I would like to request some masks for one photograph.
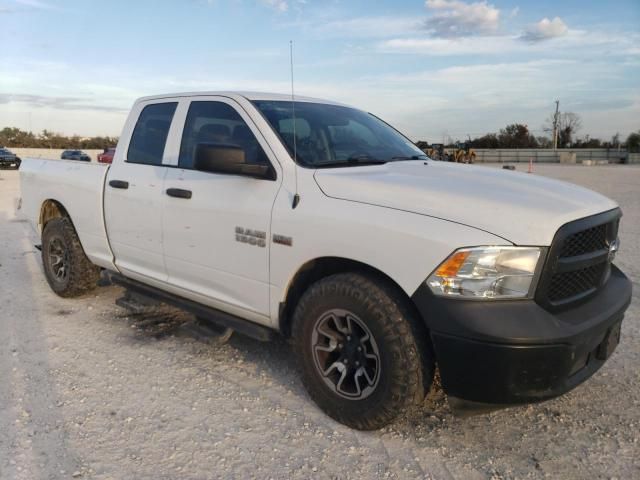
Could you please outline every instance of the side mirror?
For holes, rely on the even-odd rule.
[[[273,174],[270,166],[253,164],[247,164],[245,151],[241,147],[234,145],[230,145],[210,143],[198,143],[195,150],[194,169],[199,171],[237,175],[241,175],[267,179],[273,179]]]

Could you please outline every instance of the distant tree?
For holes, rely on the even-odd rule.
[[[563,148],[570,147],[576,134],[582,128],[582,122],[580,117],[578,114],[571,112],[563,112],[559,114],[558,121],[558,147]],[[553,130],[553,116],[550,116],[546,121],[543,127],[544,131],[552,134]]]
[[[422,140],[420,140],[414,143],[419,148],[424,151],[429,148],[430,144],[426,141]]]
[[[536,138],[538,145],[539,148],[552,148],[553,146],[552,142],[550,138],[546,136],[538,136]]]
[[[38,135],[12,127],[5,127],[0,132],[0,146],[19,148],[58,148],[65,149],[69,148],[98,149],[102,149],[115,146],[118,140],[117,137],[100,136],[96,137],[82,138],[76,135],[68,137],[45,129]]]
[[[602,148],[603,144],[601,140],[597,138],[591,138],[588,134],[582,139],[578,139],[572,144],[576,148]]]
[[[47,130],[45,128],[38,137],[38,138],[40,142],[40,146],[47,148],[54,148],[54,133]]]
[[[620,146],[620,135],[618,131],[611,139],[611,148],[619,148]]]
[[[36,143],[36,139],[33,133],[23,131],[17,128],[5,127],[0,132],[0,146],[9,146],[28,145]]]
[[[495,133],[491,133],[474,139],[469,142],[472,148],[487,148],[492,149],[499,148],[500,143],[496,134]]]
[[[629,152],[640,152],[640,130],[636,131],[638,132],[634,132],[629,135],[626,140],[626,147]]]
[[[498,137],[500,148],[534,148],[538,147],[536,138],[530,133],[527,126],[522,124],[511,124],[500,130]]]

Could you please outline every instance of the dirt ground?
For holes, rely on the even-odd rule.
[[[80,299],[66,300],[53,295],[46,283],[31,227],[14,216],[14,199],[20,195],[17,171],[0,171],[0,479],[92,478],[97,479],[318,478],[419,478],[448,479],[523,478],[630,479],[640,477],[640,166],[536,166],[536,173],[570,181],[598,190],[619,202],[624,212],[617,264],[633,279],[635,294],[622,329],[622,342],[611,359],[593,378],[565,396],[541,404],[509,408],[467,417],[456,416],[439,390],[424,405],[381,431],[364,433],[350,430],[322,414],[303,391],[288,345],[282,340],[268,345],[235,335],[227,345],[212,346],[185,334],[179,326],[184,318],[167,314],[160,323],[129,316],[113,302],[121,293],[117,287],[106,287]]]

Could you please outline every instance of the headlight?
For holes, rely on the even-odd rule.
[[[486,247],[463,248],[456,251],[435,270],[426,281],[433,293],[444,296],[476,298],[481,299],[524,298],[532,294],[534,276],[536,272],[536,267],[541,256],[541,249],[537,247],[507,247],[494,246]]]

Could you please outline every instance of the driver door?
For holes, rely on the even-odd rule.
[[[281,183],[279,166],[265,141],[246,112],[233,101],[223,97],[199,97],[190,101],[180,142],[176,142],[178,165],[169,169],[164,180],[163,215],[163,248],[169,283],[184,296],[227,312],[241,315],[261,323],[268,323],[269,309],[269,258],[271,231],[270,223],[272,206]],[[194,170],[194,153],[199,143],[239,146],[244,149],[248,163],[269,164],[277,171],[275,180],[259,179],[245,176],[204,172]],[[179,191],[181,196],[169,196],[168,191]]]

